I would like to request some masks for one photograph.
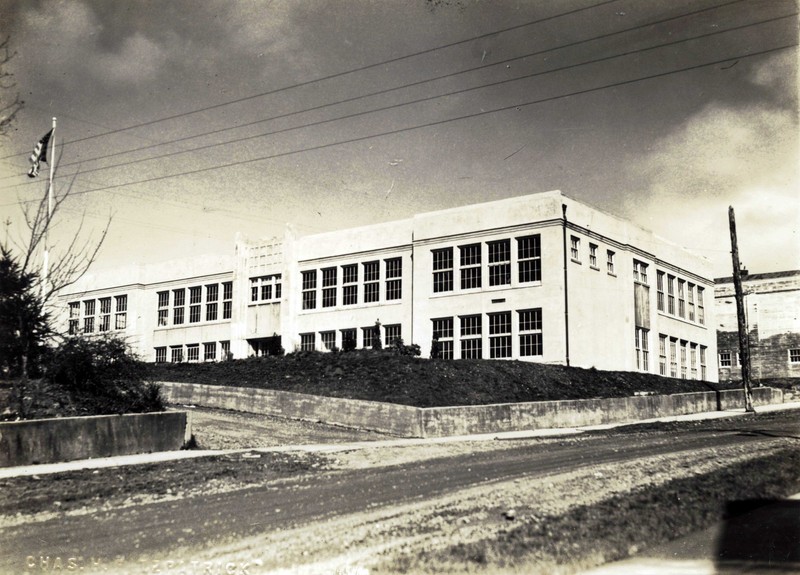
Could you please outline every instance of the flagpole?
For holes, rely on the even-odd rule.
[[[52,118],[52,128],[50,140],[51,142],[51,148],[49,166],[48,200],[47,207],[47,218],[45,222],[45,234],[44,255],[41,299],[44,301],[47,292],[47,288],[49,267],[49,250],[48,245],[50,222],[52,216],[53,202],[53,186],[55,155],[55,141],[56,117]]]

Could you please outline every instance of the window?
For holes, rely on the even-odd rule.
[[[614,260],[615,252],[611,251],[612,250],[607,250],[607,272],[611,275],[615,275],[615,265]]]
[[[173,325],[180,325],[184,323],[184,316],[185,296],[185,289],[177,289],[173,291]]]
[[[639,327],[635,327],[635,344],[637,369],[643,371],[649,371],[649,344],[648,340],[649,336],[649,330]]]
[[[370,326],[368,327],[363,327],[362,330],[363,348],[368,349],[372,348],[374,342],[376,330],[376,326]]]
[[[793,348],[788,350],[789,356],[789,362],[793,364],[800,364],[800,348]]]
[[[355,264],[342,266],[343,300],[343,305],[353,305],[357,304],[358,284],[358,266]]]
[[[541,308],[518,311],[520,347],[520,356],[524,357],[533,356],[540,356],[543,354],[542,333],[542,311]]]
[[[337,297],[337,270],[336,266],[335,267],[322,269],[322,307],[333,307],[336,305]]]
[[[301,334],[301,351],[315,351],[315,333],[307,333],[305,334]]]
[[[540,235],[535,235],[517,238],[518,279],[519,283],[534,282],[541,282],[541,256]]]
[[[206,321],[216,321],[218,316],[218,303],[206,303]]]
[[[590,243],[589,246],[589,264],[592,269],[598,269],[597,264],[597,245]]]
[[[675,315],[675,286],[674,288],[676,278],[671,275],[667,275],[667,310],[670,315]]]
[[[572,260],[576,262],[580,262],[580,239],[575,236],[571,236],[570,241],[570,255]]]
[[[432,320],[433,326],[433,339],[439,341],[439,357],[443,359],[453,359],[453,317],[439,318]]]
[[[470,316],[463,316],[460,318],[461,326],[460,332],[461,356],[462,359],[480,359],[482,356],[482,319],[480,315],[472,315]]]
[[[681,379],[687,379],[687,342],[682,340],[680,343],[680,357],[681,375]]]
[[[666,363],[666,359],[667,337],[664,335],[659,335],[659,374],[663,376],[667,375]]]
[[[170,346],[171,356],[171,363],[179,363],[183,361],[183,350],[182,346]]]
[[[679,278],[677,282],[678,290],[678,316],[681,318],[685,318],[686,313],[685,296],[685,281]]]
[[[155,363],[163,363],[167,361],[167,347],[156,347],[155,350]]]
[[[488,242],[489,253],[488,258],[489,262],[489,286],[506,285],[511,284],[511,270],[510,239]]]
[[[648,266],[647,264],[637,260],[633,260],[633,273],[634,281],[636,281],[646,285],[648,283],[647,270]]]
[[[219,294],[219,288],[218,284],[211,284],[206,286],[206,302],[217,302]]]
[[[204,348],[204,361],[216,361],[216,351],[217,347],[216,342],[209,342],[203,344]]]
[[[320,332],[321,339],[323,347],[327,350],[333,350],[335,346],[336,335],[335,331],[326,331],[324,332]]]
[[[232,355],[230,349],[230,341],[220,341],[221,353],[221,358],[225,360],[232,358]]]
[[[670,338],[670,377],[677,377],[677,338]]]
[[[231,319],[232,315],[232,299],[233,295],[232,282],[223,282],[223,315],[222,319]]]
[[[490,358],[494,359],[511,357],[511,312],[489,313],[489,336]]]
[[[201,314],[201,305],[191,305],[189,309],[189,323],[196,323],[200,322]]]
[[[689,282],[687,285],[688,317],[689,321],[695,321],[695,300],[694,296],[695,290],[695,285]]]
[[[100,306],[100,315],[98,329],[101,332],[110,330],[111,299],[109,296],[108,298],[102,298],[99,300]]]
[[[707,377],[706,358],[706,346],[699,346],[700,356],[700,378],[705,381]]]
[[[168,324],[169,304],[169,291],[163,291],[157,293],[158,303],[158,326],[165,326]]]
[[[730,351],[719,352],[719,363],[720,367],[732,367],[732,356]]]
[[[357,333],[355,328],[340,329],[342,341],[342,346],[343,350],[355,349],[356,345],[356,341]],[[353,347],[348,347],[349,344]]]
[[[199,344],[191,344],[186,346],[187,356],[187,361],[192,362],[199,362]]]
[[[657,307],[658,311],[664,312],[665,310],[664,278],[665,273],[661,271],[657,271]]]
[[[194,287],[190,287],[189,290],[190,305],[193,304],[197,304],[201,303],[201,286],[196,286]]]
[[[71,335],[75,335],[78,333],[79,329],[80,303],[78,302],[69,302],[69,310],[68,333]]]
[[[402,258],[393,258],[385,260],[386,268],[386,300],[397,300],[402,298]]]
[[[250,278],[250,289],[251,293],[250,302],[254,302],[258,301],[259,293],[258,282],[258,278]]]
[[[401,324],[392,324],[384,326],[385,332],[385,342],[387,346],[393,345],[396,341],[401,339]]]
[[[115,328],[113,329],[120,330],[125,329],[127,324],[127,295],[115,296],[116,313],[115,316]]]
[[[705,324],[704,306],[703,297],[704,293],[704,289],[698,286],[697,289],[697,319],[700,324]]]
[[[452,248],[444,248],[432,251],[433,263],[433,289],[434,293],[453,291],[453,253]]]
[[[690,343],[690,364],[691,380],[697,380],[698,375],[697,362],[697,343]]]
[[[460,263],[461,285],[461,290],[481,288],[481,244],[471,244],[469,245],[460,247]]]
[[[302,271],[302,309],[314,309],[316,306],[316,294],[317,274],[316,270]]]
[[[379,302],[380,267],[378,261],[373,261],[363,263],[364,279],[364,302],[367,303]]]
[[[83,302],[84,304],[84,325],[83,329],[84,333],[93,333],[95,329],[95,320],[94,316],[95,314],[96,304],[95,300],[88,300]]]

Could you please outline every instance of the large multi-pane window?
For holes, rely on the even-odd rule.
[[[343,300],[342,305],[356,305],[358,301],[358,268],[357,264],[349,264],[342,267]]]
[[[199,362],[199,344],[191,344],[186,346],[187,357],[187,361],[192,362]]]
[[[575,236],[571,236],[570,241],[570,255],[572,260],[578,262],[580,261],[580,238]]]
[[[84,333],[94,333],[95,329],[95,314],[96,304],[95,300],[88,300],[83,302],[84,304],[84,325],[83,329]]]
[[[333,350],[335,346],[336,335],[335,331],[325,331],[320,333],[320,335],[323,347],[327,350]]]
[[[219,288],[218,284],[211,284],[206,286],[206,321],[216,321],[218,317],[218,308]]]
[[[452,248],[437,249],[432,251],[433,263],[433,289],[434,293],[453,291],[453,252]]]
[[[401,324],[390,324],[384,326],[385,334],[385,342],[387,346],[393,345],[396,342],[402,338],[401,333]]]
[[[79,331],[80,306],[80,302],[69,302],[69,309],[68,332],[71,335],[76,335]]]
[[[114,330],[122,330],[127,328],[127,295],[120,295],[115,297],[115,319]]]
[[[201,316],[201,299],[202,295],[200,286],[194,286],[189,288],[189,301],[190,305],[189,310],[189,323],[199,323]]]
[[[349,349],[348,345],[352,345],[353,350],[356,346],[357,340],[357,332],[355,328],[348,328],[340,330],[341,335],[342,347],[345,351]]]
[[[99,301],[100,314],[99,318],[98,331],[102,332],[110,330],[111,304],[111,300],[110,296],[105,298],[100,298]]]
[[[232,315],[232,301],[233,295],[232,282],[223,282],[223,315],[222,319],[231,319]]]
[[[680,346],[680,363],[681,379],[687,379],[687,342],[682,340],[681,339]]]
[[[670,315],[675,315],[675,277],[671,275],[667,275],[667,310]]]
[[[677,339],[675,338],[670,338],[670,377],[677,377],[678,372]]]
[[[699,345],[700,361],[700,376],[701,380],[705,381],[707,377],[706,354],[706,350],[707,350],[706,346]]]
[[[540,307],[535,309],[524,310],[518,311],[520,350],[520,356],[524,357],[533,356],[539,356],[543,355],[542,331],[542,311]]]
[[[402,258],[393,258],[385,260],[386,270],[386,300],[397,300],[402,298]]]
[[[171,358],[171,363],[179,363],[183,361],[183,346],[170,346]]]
[[[541,281],[541,248],[540,235],[536,235],[526,236],[517,238],[518,282],[523,283]]]
[[[697,380],[698,373],[697,364],[697,343],[690,343],[690,358],[691,380]]]
[[[642,371],[649,371],[649,330],[639,327],[635,327],[635,344],[637,368]]]
[[[681,318],[685,318],[686,313],[685,294],[685,281],[679,278],[677,282],[678,294],[678,316]]]
[[[336,305],[337,295],[337,268],[335,267],[322,269],[322,307],[333,307]]]
[[[302,309],[314,309],[316,306],[316,296],[317,274],[316,270],[302,271]]]
[[[719,353],[719,363],[720,367],[732,367],[732,353],[729,351],[723,351]]]
[[[167,361],[167,347],[155,347],[155,363],[163,363]]]
[[[482,319],[481,315],[460,316],[460,335],[461,359],[480,359],[482,356]]]
[[[790,348],[788,351],[789,359],[789,363],[796,364],[800,363],[800,348]]]
[[[372,348],[375,341],[376,331],[376,326],[362,327],[362,334],[363,348],[368,349]]]
[[[481,288],[481,276],[482,272],[481,265],[481,244],[477,243],[464,246],[460,246],[460,269],[461,289]]]
[[[657,283],[657,307],[658,311],[665,312],[665,304],[664,281],[665,273],[661,271],[657,271],[657,277],[656,275]]]
[[[592,269],[598,269],[597,264],[597,251],[598,245],[591,243],[589,245],[589,264]]]
[[[439,357],[443,359],[453,359],[453,317],[437,318],[432,320],[433,326],[433,338],[438,341],[439,347]]]
[[[511,284],[511,261],[510,240],[505,239],[487,243],[488,249],[489,286],[506,285]]]
[[[688,319],[691,321],[695,321],[695,285],[690,282],[687,285],[687,292],[688,314]]]
[[[704,303],[704,289],[699,286],[697,288],[697,319],[700,324],[705,324]]]
[[[660,334],[659,337],[659,374],[663,376],[667,376],[666,358],[667,360],[667,336]]]
[[[512,353],[511,337],[511,312],[489,313],[489,340],[490,358],[494,359],[511,357]]]
[[[212,361],[216,360],[216,354],[217,346],[216,342],[208,342],[203,344],[204,348],[204,358],[203,356],[204,361]]]
[[[647,273],[648,265],[645,263],[637,260],[633,260],[633,274],[634,280],[641,283],[646,284],[648,283],[648,278]]]
[[[615,275],[615,252],[611,251],[612,250],[607,250],[607,273],[611,275]]]
[[[301,351],[315,351],[315,333],[306,333],[304,334],[300,334],[301,340]]]
[[[185,288],[173,290],[173,325],[180,325],[184,323],[185,305]]]
[[[364,279],[364,303],[373,303],[379,301],[380,285],[380,263],[377,261],[372,261],[363,263]]]

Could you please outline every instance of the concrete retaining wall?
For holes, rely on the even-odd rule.
[[[404,437],[430,437],[550,428],[577,427],[602,424],[631,422],[644,419],[739,408],[743,407],[743,393],[739,391],[706,392],[660,396],[641,396],[621,398],[497,404],[493,405],[429,408],[420,408],[376,402],[323,397],[271,390],[181,383],[159,382],[166,401],[176,404],[195,405],[287,417],[371,430]],[[754,388],[754,405],[783,403],[782,390],[769,388]]]
[[[264,389],[232,387],[182,383],[159,382],[164,399],[171,404],[195,405],[285,417],[377,431],[403,437],[420,437],[420,409],[412,407],[386,403],[325,397]]]
[[[185,412],[160,412],[156,413],[43,419],[0,423],[0,467],[61,462],[65,461],[181,449],[191,434],[189,414]]]

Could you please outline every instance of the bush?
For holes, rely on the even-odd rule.
[[[67,392],[74,403],[80,404],[82,410],[93,414],[112,413],[138,413],[154,411],[163,411],[165,407],[159,386],[147,380],[147,367],[133,355],[125,341],[112,335],[95,338],[77,337],[69,339],[53,350],[46,365],[46,380]]]

